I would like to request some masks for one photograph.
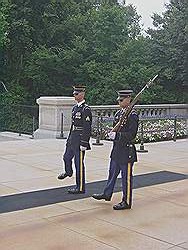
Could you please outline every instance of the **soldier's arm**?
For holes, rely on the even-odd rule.
[[[72,132],[73,128],[72,117],[71,118],[71,126],[68,134],[67,141],[69,140],[71,132]],[[75,105],[74,105],[72,109],[71,116],[74,110],[75,106]]]
[[[86,106],[84,109],[83,116],[83,129],[82,131],[80,144],[81,146],[88,147],[89,143],[89,141],[91,134],[91,129],[92,119],[92,115],[90,107]]]
[[[115,140],[118,140],[124,142],[129,142],[135,139],[138,129],[138,116],[135,112],[134,114],[131,114],[128,119],[128,126],[126,130],[126,132],[118,132],[117,131],[116,136]]]

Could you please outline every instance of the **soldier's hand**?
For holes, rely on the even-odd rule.
[[[80,146],[80,150],[83,151],[85,151],[87,148],[88,147]]]
[[[114,140],[116,135],[116,132],[112,132],[112,131],[108,133],[108,135],[109,139]]]

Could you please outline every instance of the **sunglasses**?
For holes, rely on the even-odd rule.
[[[73,96],[76,96],[80,93],[73,93]]]

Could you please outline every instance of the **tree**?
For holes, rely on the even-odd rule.
[[[139,18],[135,10],[132,6],[121,6],[113,1],[100,1],[100,4],[95,1],[76,3],[73,1],[67,2],[63,1],[57,2],[55,1],[49,5],[45,12],[45,16],[42,22],[46,23],[46,29],[48,34],[48,38],[45,45],[39,47],[32,53],[25,66],[24,71],[25,78],[31,87],[30,90],[35,92],[32,96],[36,97],[42,94],[57,94],[62,93],[71,95],[71,86],[76,83],[80,83],[88,85],[88,90],[89,94],[88,99],[91,103],[102,103],[100,102],[111,103],[114,99],[114,93],[111,92],[116,88],[116,82],[115,78],[125,78],[122,74],[122,70],[118,70],[118,62],[113,60],[115,53],[119,50],[121,46],[129,40],[133,40],[139,35],[140,29],[138,24]]]
[[[116,97],[114,94],[121,82],[124,82],[124,87],[127,83],[125,81],[125,69],[126,65],[120,67],[118,60],[115,60],[119,51],[123,45],[139,36],[140,32],[139,21],[139,17],[132,6],[121,6],[116,4],[111,6],[105,4],[91,11],[88,20],[90,29],[87,32],[86,40],[88,41],[89,51],[89,55],[85,58],[85,62],[81,66],[79,72],[82,76],[83,82],[88,82],[89,95],[88,100],[94,104],[104,103],[105,104],[114,103]]]
[[[160,65],[162,79],[164,91],[162,97],[163,101],[170,102],[187,102],[188,96],[185,90],[188,86],[188,4],[187,0],[171,0],[169,4],[166,7],[167,9],[165,13],[161,16],[154,14],[153,18],[153,22],[155,26],[155,29],[149,29],[148,32],[151,38],[151,59],[153,63]]]
[[[178,24],[177,17],[173,17],[171,7],[163,17],[154,14],[154,21],[156,29],[148,31],[149,37],[142,37],[139,24],[140,17],[132,5],[120,4],[114,0],[93,0],[89,1],[79,0],[72,0],[68,1],[62,0],[28,0],[24,1],[8,0],[9,6],[4,12],[8,25],[6,30],[8,41],[5,52],[6,58],[6,78],[11,86],[11,91],[15,92],[19,102],[23,101],[28,104],[35,103],[35,99],[43,95],[72,95],[72,85],[79,83],[87,85],[88,93],[87,99],[90,104],[113,104],[116,100],[115,92],[120,89],[132,88],[136,94],[150,78],[161,70],[160,79],[162,84],[158,84],[143,95],[142,103],[171,102],[179,101],[176,93],[179,85],[184,86],[186,82],[186,51],[180,42],[186,43],[186,36],[177,34],[170,24],[170,17]],[[180,28],[184,27],[185,21],[181,22]],[[183,19],[185,10],[182,6],[182,15]],[[184,54],[184,59],[180,58],[180,54]],[[17,95],[20,90],[20,96]]]
[[[7,32],[6,34],[8,24],[7,21],[7,17],[5,13],[5,11],[7,7],[6,2],[2,1],[0,4],[0,80],[2,80],[4,76],[5,64],[5,52],[4,54],[6,43],[7,45]]]

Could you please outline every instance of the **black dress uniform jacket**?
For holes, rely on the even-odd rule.
[[[86,150],[91,149],[90,146],[89,142],[91,134],[91,130],[92,118],[91,110],[89,106],[84,102],[80,106],[76,105],[73,107],[72,112],[72,122],[70,132],[67,141],[67,145],[72,145],[70,146],[76,149],[79,149],[80,146],[83,146],[87,148],[88,149]]]
[[[114,160],[120,164],[125,164],[129,162],[133,163],[137,161],[137,157],[136,150],[135,146],[133,142],[136,136],[138,128],[138,116],[135,110],[133,110],[128,118],[127,123],[121,128],[119,132],[116,133],[116,135],[115,139],[113,143],[113,147],[110,158]],[[114,126],[119,121],[121,114],[121,110],[118,110],[114,117]]]

